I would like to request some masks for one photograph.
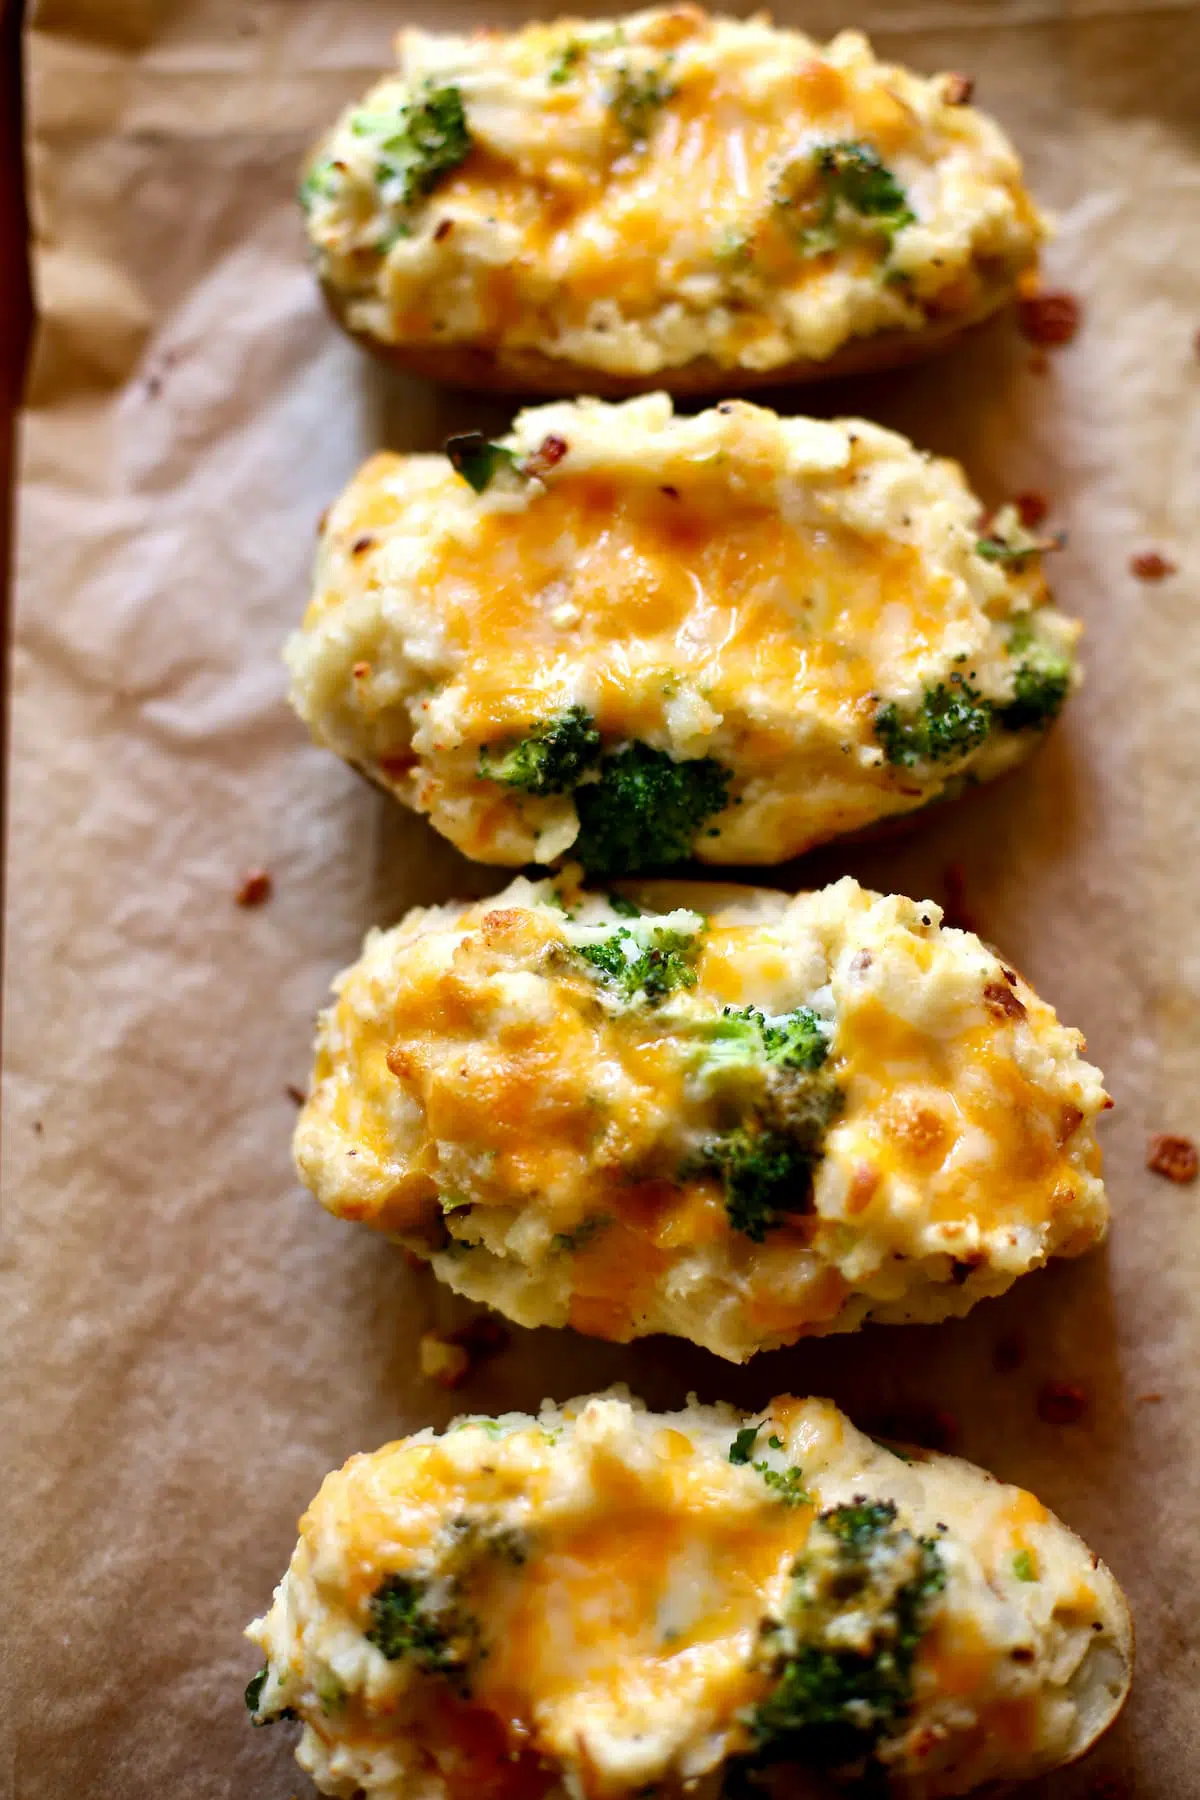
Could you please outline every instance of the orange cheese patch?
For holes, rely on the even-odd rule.
[[[579,667],[599,729],[612,740],[657,730],[665,701],[687,680],[718,713],[744,714],[747,690],[761,693],[743,750],[766,770],[792,750],[797,699],[842,708],[844,732],[857,739],[856,703],[872,684],[873,637],[885,610],[912,656],[939,642],[953,616],[948,583],[924,573],[914,550],[879,539],[870,541],[837,524],[801,529],[782,520],[768,492],[760,499],[704,489],[639,488],[595,476],[559,477],[519,512],[488,515],[467,542],[445,541],[425,574],[425,586],[462,668],[463,728],[481,741],[522,730],[557,707],[576,702]]]
[[[929,1220],[947,1224],[977,1219],[983,1231],[1007,1222],[1037,1224],[1074,1201],[1071,1133],[1064,1130],[1063,1103],[1024,1075],[1013,1060],[1011,1043],[1000,1021],[984,1023],[947,1038],[915,1028],[871,998],[846,1010],[842,1022],[842,1077],[864,1141],[872,1146],[870,1173],[901,1176],[926,1191]],[[863,1180],[865,1214],[876,1191]]]
[[[548,1723],[559,1701],[578,1706],[581,1690],[618,1708],[666,1704],[681,1682],[700,1674],[719,1711],[733,1713],[751,1700],[765,1679],[747,1667],[759,1622],[777,1601],[808,1528],[809,1509],[782,1509],[764,1492],[761,1518],[722,1506],[710,1472],[668,1452],[648,1470],[635,1472],[615,1458],[598,1457],[592,1471],[599,1499],[594,1516],[556,1533],[527,1569],[480,1677],[480,1698],[503,1697],[504,1707]]]

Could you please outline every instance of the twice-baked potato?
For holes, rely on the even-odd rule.
[[[304,1722],[297,1757],[325,1794],[380,1800],[567,1800],[630,1800],[647,1792],[809,1795],[822,1776],[907,1800],[935,1800],[1051,1769],[1082,1755],[1118,1714],[1131,1682],[1132,1632],[1126,1601],[1108,1568],[1032,1495],[953,1457],[888,1448],[862,1435],[826,1400],[780,1398],[750,1421],[725,1406],[654,1415],[617,1391],[524,1415],[460,1419],[440,1437],[429,1430],[352,1460],[328,1478],[300,1524],[300,1540],[268,1614],[247,1629],[268,1660],[246,1689],[252,1719],[261,1726],[287,1712]]]
[[[308,160],[300,192],[318,275],[335,316],[367,346],[434,380],[520,392],[621,395],[657,387],[693,394],[888,367],[920,357],[1003,305],[1033,268],[1047,227],[1024,189],[1019,161],[997,124],[967,104],[971,84],[956,74],[926,78],[876,60],[861,34],[843,31],[826,47],[766,20],[713,17],[690,5],[646,11],[615,22],[569,20],[462,36],[407,29],[398,36],[399,68],[348,110]]]
[[[1108,1215],[1093,1124],[1108,1103],[1098,1071],[1081,1059],[1082,1040],[973,934],[942,927],[936,905],[869,893],[850,878],[800,897],[731,885],[655,882],[606,896],[520,879],[490,900],[416,910],[392,931],[373,932],[320,1022],[312,1089],[293,1144],[300,1177],[330,1212],[380,1228],[428,1260],[442,1281],[527,1326],[562,1325],[616,1341],[667,1331],[735,1361],[811,1334],[959,1315],[1051,1257],[1077,1255],[1103,1238]]]
[[[293,703],[316,737],[423,814],[469,857],[496,864],[550,863],[566,854],[602,876],[671,863],[690,854],[710,863],[774,863],[1005,772],[1034,748],[1077,679],[1073,653],[1080,627],[1053,608],[1036,539],[1008,506],[989,523],[957,464],[920,453],[902,437],[864,421],[787,419],[740,401],[684,418],[662,393],[619,404],[561,403],[526,411],[503,440],[451,439],[448,455],[374,456],[327,515],[310,607],[287,649]]]

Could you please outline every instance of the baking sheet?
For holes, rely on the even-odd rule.
[[[927,369],[817,395],[822,410],[865,410],[962,460],[988,497],[1040,488],[1071,537],[1055,568],[1062,604],[1087,619],[1087,687],[1035,764],[886,850],[821,857],[784,873],[791,884],[839,873],[941,900],[955,864],[974,920],[1086,1034],[1118,1103],[1104,1134],[1116,1223],[1106,1252],[1036,1277],[961,1323],[803,1345],[737,1371],[662,1339],[626,1350],[559,1334],[521,1334],[457,1396],[417,1379],[417,1337],[467,1313],[385,1243],[325,1217],[289,1172],[290,1083],[305,1083],[312,1011],[366,929],[417,902],[502,886],[306,742],[285,707],[278,645],[302,608],[316,517],[365,452],[381,443],[430,449],[452,428],[502,425],[505,412],[371,369],[324,321],[307,274],[290,190],[305,143],[380,68],[413,0],[39,0],[29,22],[30,176],[41,322],[22,441],[9,830],[3,1240],[5,1652],[0,1772],[4,1800],[279,1799],[308,1789],[291,1764],[288,1728],[249,1732],[240,1693],[256,1659],[238,1635],[286,1564],[297,1516],[330,1466],[419,1424],[628,1380],[654,1404],[678,1403],[688,1389],[754,1404],[784,1388],[830,1393],[863,1421],[917,1402],[955,1415],[960,1451],[1037,1490],[1106,1555],[1131,1594],[1139,1632],[1138,1684],[1122,1723],[1086,1766],[1030,1790],[1030,1796],[1197,1797],[1200,1412],[1195,1400],[1200,1190],[1163,1183],[1142,1166],[1151,1130],[1200,1131],[1200,831],[1196,500],[1200,439],[1200,15],[1194,6],[874,0],[854,13],[880,46],[923,69],[964,68],[1019,141],[1037,190],[1062,216],[1047,278],[1084,298],[1085,324],[1075,344],[1040,360],[1005,321]],[[1082,1383],[1090,1408],[1073,1428],[1040,1422],[1035,1394],[1049,1377]],[[516,22],[519,7],[455,0],[424,20]],[[843,5],[820,0],[776,12],[822,35],[848,21]],[[1128,559],[1153,547],[1180,565],[1167,582],[1138,583]],[[275,880],[269,905],[241,911],[234,890],[256,865]],[[1016,1333],[1026,1360],[998,1375],[995,1345]]]

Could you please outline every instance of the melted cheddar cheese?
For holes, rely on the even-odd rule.
[[[775,862],[1005,772],[1038,743],[1039,730],[1008,723],[1030,645],[1058,660],[1065,695],[1079,626],[1053,609],[1036,550],[988,560],[981,509],[956,465],[920,454],[903,438],[862,421],[785,420],[745,403],[727,403],[695,417],[676,417],[663,394],[612,406],[590,400],[526,411],[502,444],[508,464],[478,494],[444,457],[376,455],[330,512],[321,540],[313,600],[287,650],[293,703],[316,737],[421,812],[469,857],[498,864],[548,863],[570,851],[581,830],[575,798],[604,773],[605,761],[545,793],[505,784],[488,756],[576,710],[592,721],[603,758],[639,744],[674,763],[719,764],[728,786],[690,848],[704,862]],[[910,716],[930,693],[967,698],[981,728],[925,755],[892,759],[883,718]]]
[[[650,381],[691,364],[761,376],[799,361],[824,363],[852,340],[888,335],[904,343],[931,327],[980,317],[1003,301],[1034,263],[1047,226],[1023,188],[1020,162],[995,122],[961,102],[961,77],[923,77],[876,60],[865,37],[847,30],[825,47],[766,20],[711,17],[688,4],[608,22],[575,20],[460,36],[406,29],[398,38],[399,68],[346,112],[309,162],[301,192],[317,268],[352,330],[381,344],[439,351],[458,344],[496,354],[532,351],[561,363],[563,390],[572,389],[572,366],[625,382]],[[823,213],[820,155],[844,146],[868,162],[866,204]],[[411,143],[429,101],[456,114],[449,151],[414,167]]]
[[[542,1794],[616,1800],[661,1782],[671,1791],[718,1774],[725,1761],[751,1749],[753,1709],[769,1698],[780,1673],[772,1651],[792,1617],[793,1582],[815,1567],[836,1508],[883,1506],[900,1553],[936,1571],[915,1608],[918,1637],[905,1700],[875,1733],[870,1752],[889,1792],[929,1800],[1046,1769],[1077,1752],[1116,1714],[1128,1683],[1129,1625],[1123,1598],[1107,1568],[1031,1496],[955,1459],[914,1452],[903,1458],[863,1436],[827,1401],[778,1399],[753,1424],[723,1406],[655,1416],[617,1391],[524,1415],[460,1420],[439,1437],[429,1430],[352,1461],[327,1479],[300,1524],[300,1541],[269,1612],[247,1630],[268,1661],[252,1710],[262,1723],[289,1707],[304,1723],[297,1757],[324,1793],[380,1800],[530,1800]],[[886,1543],[875,1552],[870,1583],[831,1589],[828,1643],[864,1653],[888,1627]],[[1016,1571],[1011,1547],[1019,1539],[1036,1553],[1036,1576]],[[386,1629],[387,1592],[401,1593],[400,1615]]]
[[[489,901],[416,911],[390,932],[373,932],[321,1019],[312,1089],[295,1134],[300,1176],[331,1212],[384,1230],[430,1260],[440,1279],[527,1325],[564,1325],[617,1341],[666,1330],[736,1360],[809,1334],[853,1329],[866,1320],[933,1320],[959,1314],[1055,1255],[1076,1255],[1102,1239],[1108,1215],[1093,1124],[1108,1102],[1098,1072],[1080,1058],[1081,1039],[975,936],[942,926],[937,906],[873,894],[849,880],[800,896],[682,882],[627,886],[621,906],[646,909],[635,919],[571,885],[518,881]],[[764,1213],[758,1188],[738,1187],[721,1158],[746,1132],[770,1126],[775,1148],[806,1147]],[[747,1008],[768,1023],[804,1010],[818,1044],[810,1074],[779,1070],[745,1047]],[[681,945],[682,972],[667,993],[625,992],[592,959],[668,942]]]

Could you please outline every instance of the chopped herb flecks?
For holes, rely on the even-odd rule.
[[[748,1464],[751,1460],[760,1425],[751,1425],[738,1430],[728,1453],[729,1463],[742,1465]]]

